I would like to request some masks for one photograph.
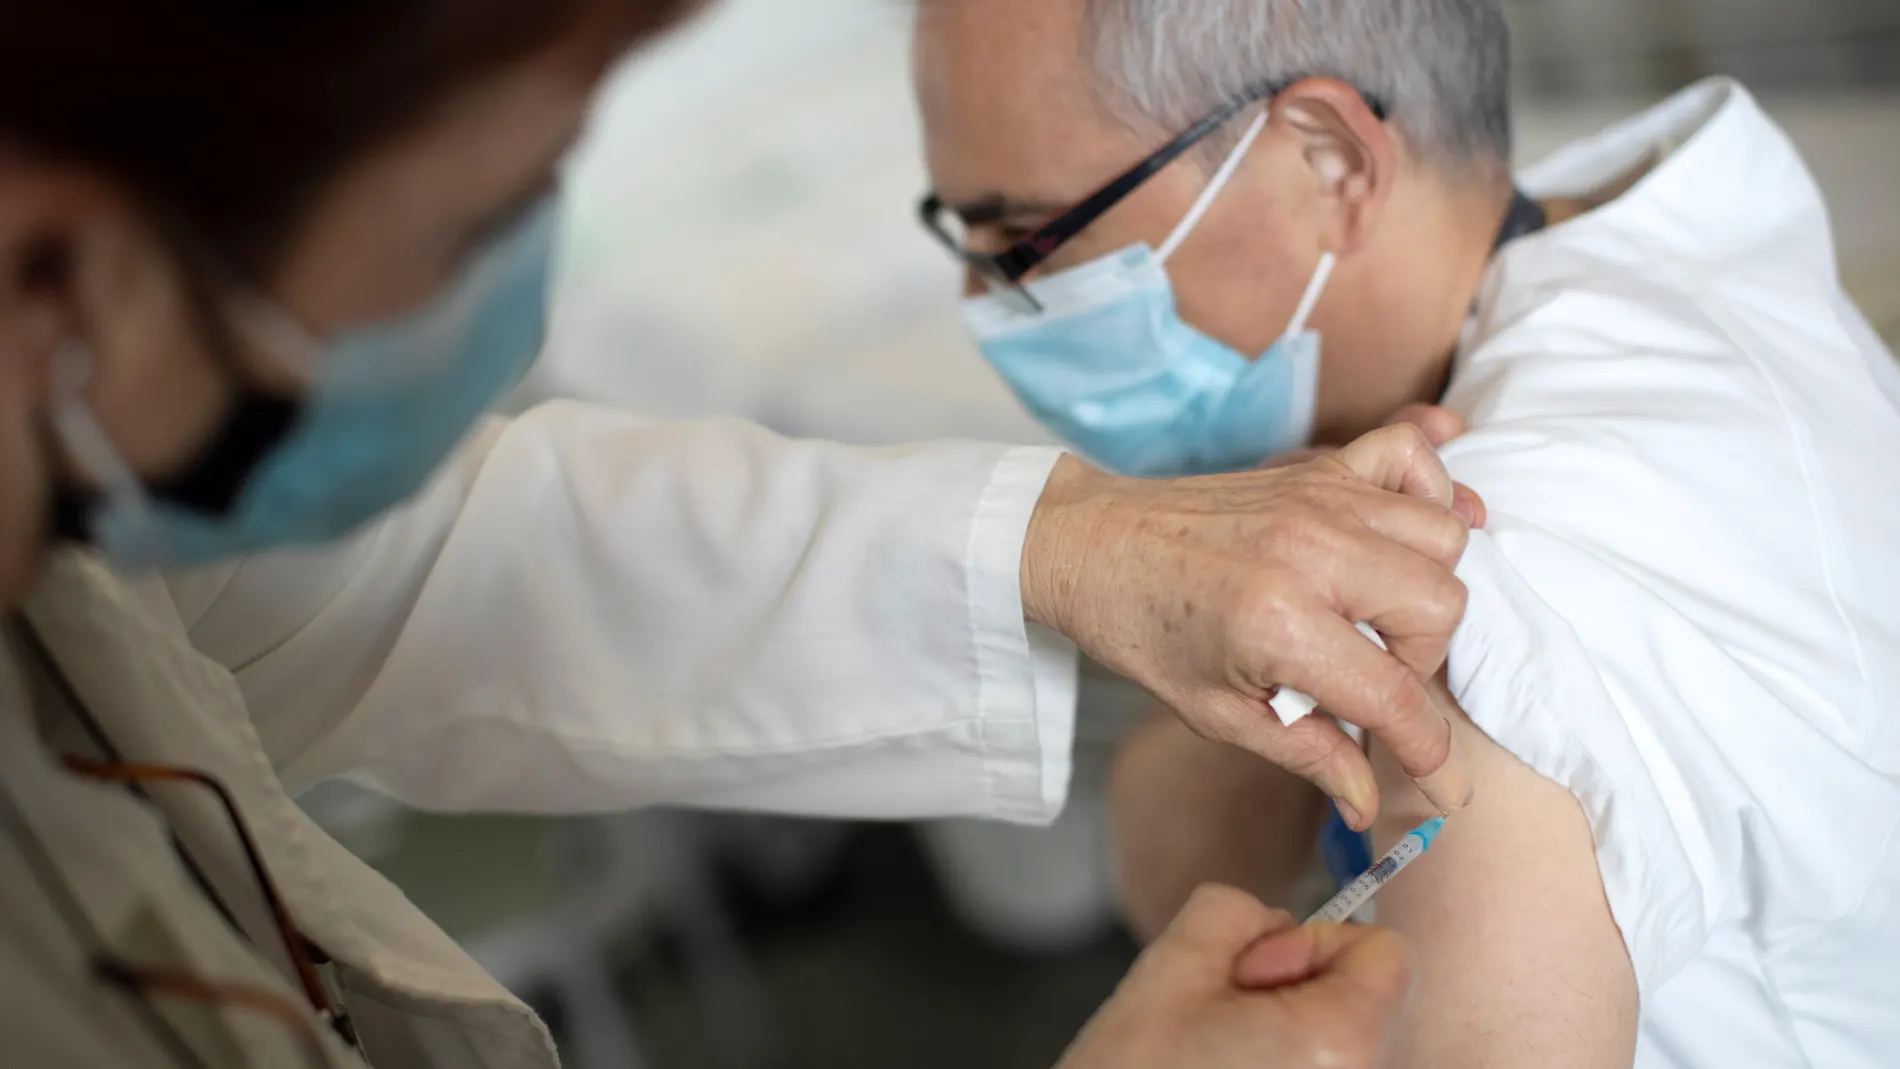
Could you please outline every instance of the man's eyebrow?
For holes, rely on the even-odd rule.
[[[1042,222],[1053,219],[1069,209],[1070,204],[1026,198],[1018,198],[992,193],[973,201],[953,206],[951,210],[969,227],[1011,222],[1031,221]]]

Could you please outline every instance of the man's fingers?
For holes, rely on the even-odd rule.
[[[1417,498],[1388,492],[1376,492],[1360,488],[1351,500],[1351,509],[1365,528],[1385,539],[1435,562],[1447,571],[1456,568],[1468,544],[1471,527],[1468,513],[1456,507],[1461,487],[1453,486],[1451,508]],[[1466,489],[1465,493],[1475,500],[1475,495]]]
[[[1410,424],[1420,429],[1434,448],[1441,447],[1464,434],[1467,429],[1466,421],[1459,414],[1441,406],[1425,404],[1410,404],[1395,412],[1386,422],[1386,426]]]
[[[1452,480],[1424,431],[1411,424],[1400,424],[1372,432],[1340,450],[1334,457],[1357,475],[1382,489],[1426,499],[1448,509],[1453,505]]]
[[[1324,559],[1324,568],[1311,573],[1323,583],[1322,594],[1336,614],[1350,621],[1368,623],[1382,636],[1391,653],[1420,676],[1431,677],[1442,667],[1449,644],[1464,616],[1470,591],[1456,576],[1452,565],[1393,544],[1378,532],[1349,532],[1338,540],[1338,551]],[[1338,641],[1342,633],[1328,621],[1327,636]],[[1371,646],[1362,636],[1354,648]]]
[[[1406,663],[1380,649],[1337,616],[1317,620],[1313,637],[1292,663],[1286,683],[1312,696],[1332,714],[1371,733],[1392,752],[1406,773],[1415,779],[1429,800],[1446,814],[1470,804],[1473,788],[1451,731],[1450,721],[1424,680]],[[1386,627],[1373,615],[1373,626],[1384,632]]]
[[[1385,426],[1409,424],[1418,428],[1435,449],[1442,447],[1466,433],[1468,427],[1463,417],[1452,410],[1437,405],[1413,404],[1400,409],[1386,421]],[[1453,508],[1471,529],[1483,529],[1487,520],[1486,510],[1481,497],[1463,484],[1454,484]],[[1300,459],[1315,459],[1304,455]]]
[[[1473,490],[1461,483],[1455,483],[1453,509],[1465,522],[1469,529],[1476,530],[1485,528],[1488,522],[1488,510],[1481,496]]]
[[[1404,1000],[1411,988],[1415,970],[1409,948],[1397,935],[1383,928],[1352,925],[1311,924],[1288,931],[1278,931],[1263,937],[1244,950],[1234,964],[1234,982],[1243,990],[1270,990],[1305,984],[1346,986],[1354,989],[1343,996],[1369,1002],[1369,1009],[1382,1013]]]
[[[1351,828],[1362,831],[1370,827],[1380,808],[1376,778],[1364,751],[1328,716],[1309,716],[1288,727],[1280,724],[1271,709],[1236,697],[1234,709],[1221,719],[1233,725],[1230,738],[1223,739],[1313,783],[1334,802]]]
[[[1182,955],[1227,970],[1241,949],[1271,934],[1291,929],[1297,924],[1290,914],[1266,906],[1250,893],[1225,885],[1207,884],[1197,889],[1166,929],[1150,948],[1151,956],[1166,958]]]

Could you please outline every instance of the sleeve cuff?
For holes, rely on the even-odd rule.
[[[1006,453],[995,469],[975,511],[968,551],[968,590],[971,639],[981,721],[989,816],[1014,823],[1047,824],[1060,814],[1070,785],[1079,657],[1068,639],[1024,620],[1020,587],[1021,557],[1030,519],[1061,450],[1019,447]]]

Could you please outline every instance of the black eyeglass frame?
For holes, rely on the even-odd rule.
[[[987,281],[1015,290],[1034,308],[1039,306],[1022,285],[1023,278],[1126,197],[1250,105],[1277,97],[1305,76],[1262,83],[1222,105],[1180,135],[1008,250],[995,254],[976,252],[965,247],[940,220],[948,207],[934,191],[923,198],[917,208],[924,227],[955,256]],[[1382,123],[1389,114],[1383,100],[1361,91],[1362,100]]]

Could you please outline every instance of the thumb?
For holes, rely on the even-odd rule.
[[[1225,976],[1232,970],[1234,961],[1244,948],[1275,933],[1292,930],[1295,923],[1291,915],[1265,906],[1253,895],[1235,888],[1209,883],[1197,889],[1150,950],[1186,956],[1205,962]]]
[[[1399,409],[1386,421],[1385,427],[1407,424],[1418,428],[1435,448],[1441,448],[1466,433],[1468,427],[1464,418],[1454,411],[1437,405],[1412,404]],[[1454,484],[1453,509],[1474,529],[1484,529],[1488,518],[1485,504],[1477,493],[1462,484]]]
[[[1408,422],[1387,427],[1370,433],[1340,450],[1334,457],[1358,476],[1387,491],[1403,493],[1431,501],[1449,509],[1454,505],[1453,484],[1449,474],[1423,430]]]
[[[1348,985],[1383,1005],[1397,1003],[1409,992],[1415,970],[1409,946],[1392,931],[1374,926],[1315,924],[1269,934],[1251,944],[1234,963],[1234,983],[1244,990],[1268,990],[1300,985]]]
[[[1432,446],[1441,447],[1464,434],[1468,428],[1464,418],[1454,411],[1437,405],[1411,404],[1400,409],[1384,422],[1386,427],[1409,423],[1422,431]]]

